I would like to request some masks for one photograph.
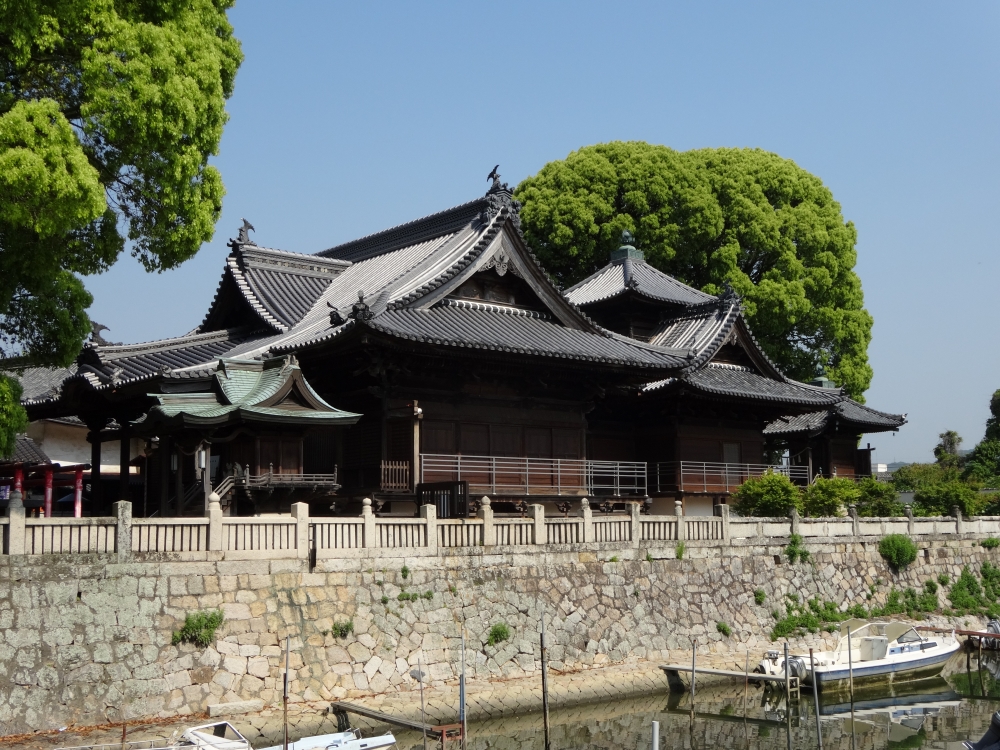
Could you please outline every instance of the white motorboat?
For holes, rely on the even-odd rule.
[[[383,735],[368,737],[362,737],[360,730],[353,729],[348,731],[307,737],[288,744],[288,750],[374,750],[378,748],[386,748],[394,746],[396,741],[391,731]],[[283,745],[277,745],[272,747],[257,750],[283,750]]]
[[[192,750],[196,748],[203,750],[253,750],[251,743],[234,727],[228,721],[219,722],[191,727],[178,737],[176,732],[169,738],[149,740],[137,740],[104,744],[68,747],[61,750]]]
[[[930,637],[922,636],[911,624],[896,622],[874,622],[852,619],[841,624],[841,636],[834,650],[814,653],[815,675],[810,665],[808,655],[789,656],[789,674],[800,678],[803,685],[815,685],[820,689],[846,690],[852,678],[855,685],[880,682],[899,682],[923,679],[939,675],[945,664],[961,646],[953,634],[943,636],[936,634]],[[767,674],[783,675],[785,671],[784,658],[772,650],[755,671]]]

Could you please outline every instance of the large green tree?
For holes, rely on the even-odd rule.
[[[742,296],[749,322],[768,355],[792,377],[808,381],[822,371],[858,399],[869,386],[872,375],[867,356],[873,319],[863,306],[862,284],[854,271],[856,231],[820,179],[778,155],[756,149],[706,149],[683,152],[641,142],[615,142],[582,148],[560,161],[551,162],[519,185],[515,194],[523,202],[522,225],[528,241],[560,283],[571,285],[604,266],[625,228],[633,233],[649,264],[707,293],[719,293],[727,281]]]
[[[0,348],[7,371],[12,364],[65,366],[74,359],[91,327],[86,311],[92,301],[79,276],[106,271],[128,244],[133,255],[149,270],[170,269],[193,255],[213,234],[224,193],[221,176],[207,161],[217,150],[226,118],[225,101],[231,94],[242,53],[226,16],[231,0],[0,0]],[[23,413],[7,404],[19,391],[6,376],[0,376],[4,404],[0,414],[0,452],[10,445],[12,431],[23,427]]]

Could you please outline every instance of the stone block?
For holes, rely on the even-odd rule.
[[[209,717],[213,718],[217,717],[241,715],[258,712],[262,710],[264,705],[263,701],[259,699],[255,699],[207,705]]]

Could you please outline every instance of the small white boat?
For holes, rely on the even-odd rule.
[[[800,678],[804,686],[816,685],[820,691],[826,689],[841,690],[847,689],[852,678],[855,685],[879,682],[899,682],[923,679],[939,675],[945,664],[961,646],[953,634],[944,636],[936,634],[930,637],[922,636],[911,624],[895,622],[873,622],[853,619],[841,624],[841,635],[836,648],[831,651],[814,653],[815,675],[810,665],[808,655],[789,656],[789,674]],[[760,673],[784,675],[784,658],[774,650],[757,666]],[[848,654],[848,632],[850,636],[850,654]]]
[[[178,737],[176,731],[171,737],[151,740],[135,740],[124,742],[68,747],[61,750],[192,750],[196,748],[203,750],[253,750],[250,742],[234,727],[229,722],[221,721],[213,723],[191,727]]]
[[[388,732],[383,735],[371,737],[362,737],[360,730],[352,729],[342,732],[306,737],[288,744],[289,750],[374,750],[378,748],[386,748],[394,746],[396,741],[392,733]],[[283,745],[277,745],[267,748],[257,750],[283,750]]]

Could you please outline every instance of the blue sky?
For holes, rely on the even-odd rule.
[[[245,53],[218,158],[228,195],[215,238],[192,260],[168,274],[148,275],[127,255],[107,274],[86,280],[96,299],[90,313],[121,342],[145,341],[187,332],[201,321],[222,272],[227,243],[244,216],[256,226],[260,244],[301,252],[312,252],[482,195],[490,168],[499,161],[504,180],[513,184],[581,146],[612,140],[643,140],[680,149],[725,146],[761,147],[791,159],[825,181],[859,231],[857,268],[875,324],[870,356],[876,374],[866,399],[875,408],[908,414],[911,422],[896,435],[871,435],[878,462],[929,460],[938,432],[956,428],[970,447],[981,438],[990,394],[1000,386],[997,297],[1000,106],[998,95],[1000,3],[747,3],[697,2],[313,3],[242,1],[229,14]]]

